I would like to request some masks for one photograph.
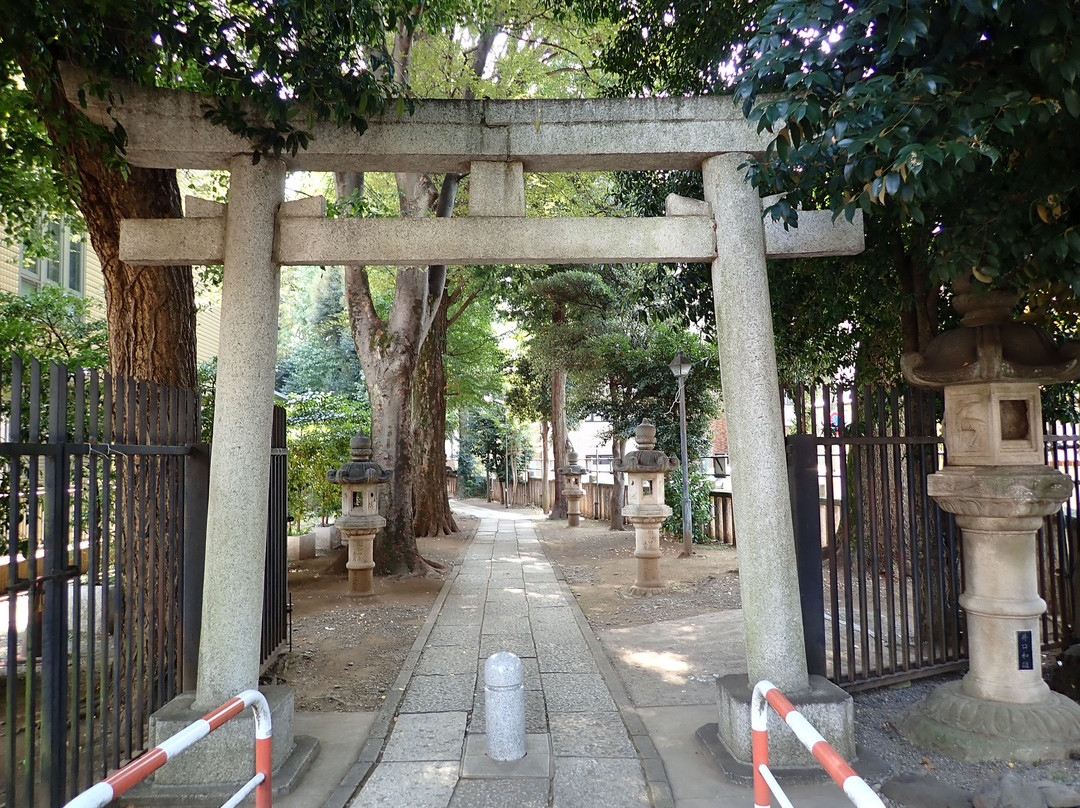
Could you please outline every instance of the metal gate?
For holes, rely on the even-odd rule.
[[[791,481],[808,657],[811,669],[851,691],[963,667],[967,657],[964,617],[957,598],[963,589],[962,537],[951,514],[944,512],[926,493],[926,478],[944,465],[944,446],[940,434],[941,393],[934,391],[820,385],[792,390],[786,408]],[[1057,648],[1075,632],[1077,539],[1076,494],[1059,515],[1047,519],[1037,538],[1041,593],[1049,607],[1042,620],[1043,648]],[[1047,461],[1077,480],[1077,424],[1046,424]]]
[[[146,749],[149,715],[183,690],[193,688],[200,612],[209,452],[199,441],[198,396],[193,392],[50,364],[48,368],[13,357],[0,362],[0,494],[0,624],[6,628],[6,641],[0,643],[0,691],[4,707],[0,736],[0,795],[6,808],[55,808]],[[276,656],[289,633],[285,526],[286,456],[283,408],[275,410],[263,630],[263,661]]]

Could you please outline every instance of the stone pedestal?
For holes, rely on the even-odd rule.
[[[660,546],[660,525],[673,511],[665,504],[664,483],[665,475],[679,466],[679,460],[654,449],[656,428],[648,419],[644,419],[635,432],[636,450],[613,462],[613,469],[626,474],[628,483],[627,504],[622,512],[635,528],[635,556],[638,560],[636,581],[629,591],[631,595],[644,596],[660,591],[663,587],[659,572]]]
[[[346,565],[349,583],[349,595],[363,597],[374,595],[373,580],[373,542],[377,530],[385,524],[385,520],[377,516],[345,517],[340,520],[339,526],[348,544],[348,557]]]
[[[562,492],[567,501],[567,527],[578,527],[581,523],[580,503],[585,494],[584,490],[581,486],[581,482],[587,475],[587,469],[578,465],[578,455],[571,447],[567,455],[567,466],[558,469],[558,473],[564,477],[565,481]]]
[[[662,590],[663,586],[660,578],[659,563],[661,557],[660,544],[660,527],[667,515],[647,516],[636,515],[629,518],[635,529],[635,550],[634,555],[638,560],[635,581],[629,592],[638,596],[651,594]]]
[[[164,805],[219,806],[254,774],[254,719],[250,708],[207,736],[156,772],[144,783],[125,793],[123,802],[135,805]],[[272,782],[275,795],[287,793],[293,789],[317,755],[319,744],[315,738],[293,735],[294,696],[291,689],[283,686],[267,686],[260,688],[271,710],[272,738]],[[156,746],[205,715],[206,711],[194,706],[194,692],[179,695],[150,716],[149,726],[150,746]]]
[[[349,592],[350,596],[365,597],[374,595],[373,580],[373,543],[376,532],[385,525],[385,519],[378,514],[378,484],[389,480],[391,473],[372,461],[371,439],[361,429],[350,442],[351,462],[344,463],[340,469],[328,471],[328,480],[342,485],[342,516],[335,523],[348,543],[348,558]]]
[[[844,759],[850,763],[856,760],[853,701],[847,693],[823,677],[810,676],[808,690],[784,694],[794,706]],[[721,746],[712,750],[723,768],[737,774],[742,768],[752,766],[750,711],[753,686],[742,673],[720,677],[718,684],[718,722],[716,726],[716,738]],[[774,710],[768,710],[769,755],[780,775],[786,779],[820,779],[822,767]],[[731,759],[728,765],[718,759],[726,754]],[[708,738],[699,732],[699,738],[710,746]]]
[[[1010,309],[1016,298],[1003,292],[973,293],[969,283],[961,283],[954,302],[966,326],[937,336],[924,354],[904,356],[904,374],[914,384],[945,387],[945,436],[949,465],[928,478],[928,493],[947,511],[954,513],[963,538],[965,590],[959,600],[966,613],[970,668],[962,682],[942,686],[898,724],[915,741],[961,760],[1065,758],[1080,752],[1080,705],[1050,690],[1042,679],[1040,617],[1047,606],[1039,595],[1035,536],[1045,516],[1055,513],[1072,493],[1072,480],[1044,464],[1040,383],[1066,380],[1080,373],[1075,346],[1060,350],[1038,329],[1011,322]]]

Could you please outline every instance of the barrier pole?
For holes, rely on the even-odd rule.
[[[114,799],[143,780],[155,771],[249,707],[253,708],[255,723],[255,774],[223,807],[236,805],[254,789],[257,808],[272,808],[271,764],[272,756],[272,733],[270,709],[264,695],[257,690],[248,689],[168,738],[159,745],[68,802],[63,808],[103,808]]]
[[[772,792],[791,805],[771,774],[768,764],[768,739],[767,728],[768,709],[770,705],[794,732],[799,740],[812,754],[857,808],[884,808],[882,801],[873,790],[828,743],[809,722],[771,682],[762,679],[754,688],[751,704],[751,721],[754,780],[754,808],[770,808]]]

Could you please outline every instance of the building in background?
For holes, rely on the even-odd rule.
[[[94,314],[105,318],[104,282],[100,260],[90,247],[88,237],[75,231],[64,223],[50,222],[44,226],[46,236],[54,248],[46,258],[35,259],[25,256],[20,244],[11,242],[0,230],[0,292],[24,295],[33,293],[46,285],[54,285],[89,299]],[[218,355],[220,308],[212,295],[200,295],[197,289],[196,302],[198,310],[196,330],[196,361],[203,362]]]

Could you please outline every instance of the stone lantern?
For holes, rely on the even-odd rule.
[[[568,527],[578,527],[581,521],[580,502],[585,494],[584,490],[581,486],[582,479],[587,476],[587,469],[578,465],[578,453],[569,445],[567,455],[567,466],[558,469],[558,473],[566,479],[562,492],[567,499]]]
[[[660,544],[660,525],[673,511],[665,503],[664,476],[678,467],[680,461],[654,449],[656,426],[646,417],[635,431],[636,450],[613,462],[613,470],[626,473],[628,482],[627,502],[622,512],[634,526],[636,545],[634,555],[638,560],[636,581],[629,591],[634,595],[647,595],[660,591],[662,587],[659,574]]]
[[[902,363],[905,377],[915,386],[945,388],[946,467],[927,478],[928,493],[948,512],[954,513],[963,538],[965,589],[959,600],[966,612],[970,667],[962,682],[945,683],[905,717],[902,729],[913,739],[961,760],[995,759],[1032,760],[1067,757],[1080,752],[1080,705],[1049,689],[1042,679],[1039,618],[1047,606],[1039,595],[1035,536],[1046,515],[1054,514],[1072,493],[1071,479],[1045,464],[1040,386],[1080,376],[1080,346],[1069,344],[1060,349],[1040,329],[1012,321],[1010,311],[1018,298],[1004,291],[974,294],[969,282],[958,284],[953,306],[963,315],[963,327],[937,335],[924,354],[907,354]]]
[[[378,514],[378,484],[390,480],[391,473],[372,460],[372,441],[361,429],[350,442],[351,461],[328,473],[328,481],[342,485],[342,516],[336,523],[348,543],[349,595],[364,597],[373,595],[373,541],[376,532],[385,525],[385,519]]]

